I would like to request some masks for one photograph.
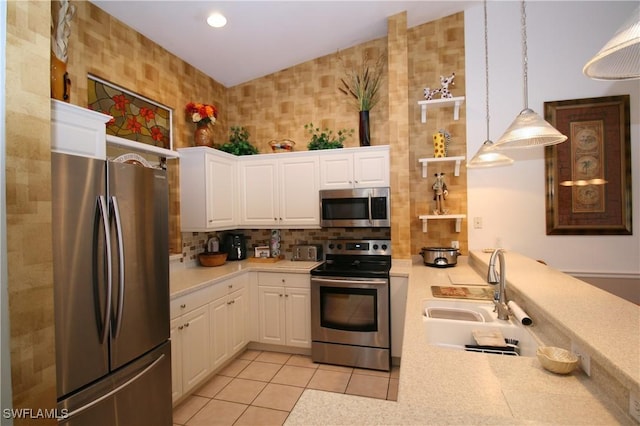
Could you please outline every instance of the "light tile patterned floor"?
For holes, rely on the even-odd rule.
[[[201,426],[218,425],[282,425],[300,397],[305,388],[357,395],[381,399],[397,400],[399,369],[395,366],[391,372],[386,372],[314,363],[309,356],[294,355],[263,351],[247,350],[238,357],[173,410],[173,425]]]

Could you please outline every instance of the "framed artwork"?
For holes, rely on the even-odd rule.
[[[631,155],[630,142],[630,95],[615,96],[548,102],[544,103],[545,119],[568,138],[566,142],[545,147],[546,193],[546,235],[632,235]]]
[[[106,125],[106,134],[167,149],[173,149],[172,130],[172,109],[93,75],[88,74],[88,108],[114,117]]]

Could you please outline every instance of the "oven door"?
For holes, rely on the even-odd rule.
[[[389,287],[389,279],[362,278],[323,277],[311,277],[311,311],[312,341],[382,348],[390,348]]]

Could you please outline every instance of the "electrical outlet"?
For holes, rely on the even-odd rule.
[[[583,350],[584,349],[573,341],[571,344],[571,351],[578,357],[580,362],[580,366],[584,373],[590,376],[590,356]]]
[[[477,229],[482,229],[483,225],[482,224],[482,217],[474,217],[473,220],[474,228]]]
[[[629,404],[629,412],[632,417],[638,422],[640,422],[640,400],[637,396],[632,393],[630,393]]]
[[[459,243],[459,241],[455,240],[453,241],[451,241],[451,247],[455,249],[459,249],[460,248]]]

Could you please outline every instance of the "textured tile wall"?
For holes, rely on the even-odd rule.
[[[196,126],[185,116],[184,107],[190,101],[214,104],[219,110],[219,117],[214,129],[215,142],[226,140],[229,114],[226,99],[226,90],[223,86],[90,3],[75,1],[77,12],[73,19],[69,50],[68,70],[72,82],[71,91],[71,103],[87,107],[87,73],[92,74],[156,101],[173,109],[173,148],[193,146],[193,132]],[[170,249],[172,253],[181,253],[181,240],[179,214],[179,174],[176,160],[168,160],[168,169],[170,188]]]
[[[453,96],[465,96],[465,84],[464,14],[460,13],[409,29],[407,33],[409,56],[409,82],[408,86],[410,117],[410,189],[411,253],[416,255],[423,246],[442,246],[449,247],[452,240],[459,240],[461,250],[465,255],[468,251],[467,220],[463,220],[461,233],[455,233],[454,220],[429,220],[428,233],[422,233],[422,224],[418,216],[424,214],[431,214],[435,206],[431,189],[434,173],[443,171],[449,192],[445,207],[452,213],[467,213],[466,182],[467,178],[466,167],[462,166],[458,177],[453,176],[453,162],[436,166],[430,165],[428,178],[423,180],[418,158],[433,157],[432,135],[440,129],[446,129],[452,136],[448,156],[466,155],[466,107],[462,104],[459,121],[453,121],[453,107],[428,109],[427,123],[420,123],[420,109],[416,102],[423,99],[423,87],[440,88],[440,75],[448,76],[455,71],[455,85],[450,87]]]
[[[50,124],[49,53],[50,2],[37,2],[9,1],[7,5],[6,86],[6,115],[4,124],[6,135],[6,191],[8,278],[10,327],[11,365],[14,408],[53,409],[56,403],[54,330],[53,323],[53,276],[51,228]],[[14,425],[29,424],[29,419],[15,420]],[[55,424],[55,420],[39,420],[38,424]]]

